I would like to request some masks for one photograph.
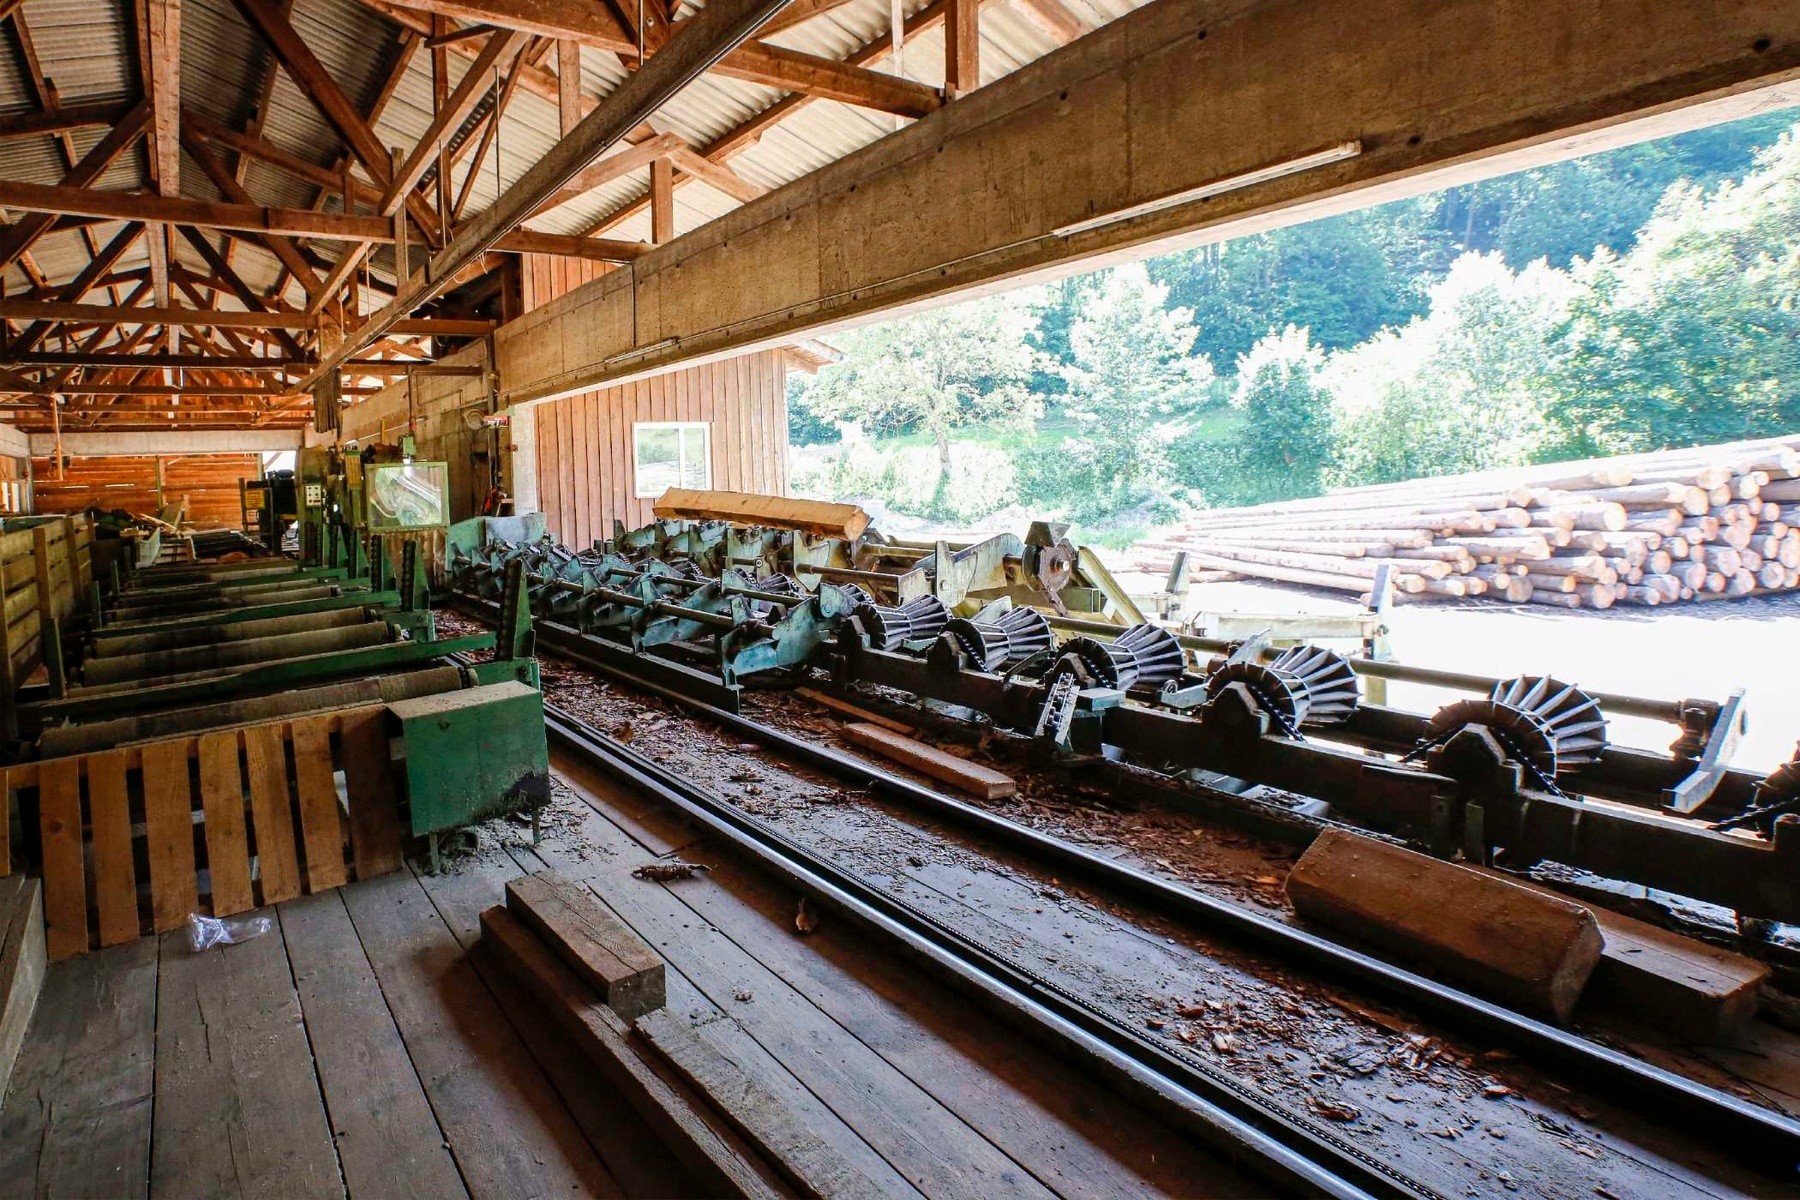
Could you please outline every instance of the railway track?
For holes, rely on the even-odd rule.
[[[1348,983],[1488,1045],[1499,1046],[1654,1118],[1706,1136],[1742,1162],[1777,1178],[1791,1179],[1800,1158],[1800,1122],[1561,1028],[1549,1025],[1218,897],[1210,896],[945,795],[843,753],[625,674],[604,660],[582,656],[579,644],[560,639],[544,648],[558,657],[675,705],[738,740],[755,742],[800,765],[835,777],[906,810],[951,823],[1062,874],[1079,876],[1115,897],[1135,902],[1196,932],[1219,936],[1297,968]],[[1284,1185],[1326,1195],[1437,1195],[1425,1185],[1375,1161],[1330,1129],[1270,1101],[1229,1074],[1165,1044],[910,907],[867,880],[567,712],[547,704],[553,741],[620,781],[670,804],[775,872],[895,940],[933,970],[992,1004],[1019,1005],[1041,1034],[1077,1044],[1131,1093],[1179,1116],[1185,1125],[1233,1158],[1249,1158],[1286,1177]],[[488,606],[462,601],[463,611],[485,619]]]

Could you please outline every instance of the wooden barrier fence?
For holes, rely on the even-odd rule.
[[[403,861],[396,787],[390,766],[385,705],[374,705],[5,767],[0,795],[9,805],[15,793],[34,791],[43,865],[44,901],[49,955],[56,960],[181,927],[191,912],[222,917],[397,870]],[[0,865],[8,859],[7,830],[0,823]],[[344,802],[334,775],[340,769],[344,777]],[[22,796],[21,814],[33,806]]]
[[[19,687],[44,660],[41,630],[67,620],[74,611],[85,606],[89,584],[93,581],[92,525],[86,516],[66,516],[0,535],[0,647],[0,683],[8,702]]]

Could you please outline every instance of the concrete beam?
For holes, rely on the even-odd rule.
[[[65,432],[62,437],[63,454],[78,457],[261,453],[296,450],[303,445],[302,431],[297,429],[278,430],[210,431],[197,430],[160,432]],[[55,452],[55,436],[48,433],[34,433],[29,436],[29,454],[47,457]]]
[[[1800,101],[1800,5],[1747,0],[1672,5],[1663,0],[1602,0],[1546,5],[1517,0],[1158,0],[890,136],[678,238],[495,332],[503,402],[531,404],[991,290],[1289,224]],[[1244,184],[1244,179],[1349,142],[1358,152],[1344,160]],[[1137,209],[1138,214],[1076,231],[1069,227]],[[1229,184],[1204,198],[1185,194]]]

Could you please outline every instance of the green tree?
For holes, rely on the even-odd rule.
[[[1038,358],[1028,340],[1037,320],[1022,298],[1002,296],[939,308],[841,334],[833,340],[845,354],[845,361],[823,369],[799,394],[812,419],[859,422],[870,434],[919,430],[929,435],[938,451],[942,481],[950,477],[950,438],[955,431],[979,423],[1029,429],[1042,413],[1042,402],[1027,389]]]
[[[1566,334],[1570,349],[1551,380],[1549,411],[1558,435],[1548,451],[1555,454],[1617,453],[1761,436],[1800,427],[1800,138],[1791,132],[1758,155],[1754,168],[1738,182],[1726,181],[1710,192],[1689,183],[1671,188],[1626,255],[1600,254],[1576,267],[1584,294],[1572,310]]]
[[[1323,350],[1312,343],[1308,331],[1290,325],[1280,333],[1263,337],[1238,363],[1232,406],[1246,417],[1236,436],[1239,467],[1262,478],[1264,498],[1271,500],[1316,495],[1321,491],[1321,476],[1334,455],[1333,397],[1322,380],[1326,358]]]
[[[1068,390],[1067,412],[1079,423],[1081,434],[1064,445],[1081,465],[1098,493],[1124,502],[1166,475],[1168,442],[1175,432],[1163,425],[1170,416],[1203,400],[1213,372],[1209,360],[1191,353],[1198,332],[1187,309],[1167,307],[1168,287],[1152,282],[1142,264],[1126,264],[1107,273],[1099,289],[1089,295],[1069,331],[1071,362],[1062,370]]]
[[[1361,484],[1514,465],[1536,458],[1549,435],[1545,409],[1548,383],[1569,351],[1565,331],[1576,287],[1569,275],[1540,262],[1515,275],[1497,255],[1468,254],[1459,259],[1432,292],[1430,313],[1398,330],[1384,331],[1357,348],[1332,355],[1323,380],[1336,399],[1337,464],[1330,474],[1336,483]]]

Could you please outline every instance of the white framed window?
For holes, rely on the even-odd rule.
[[[706,422],[637,422],[633,426],[634,495],[639,498],[657,498],[672,487],[708,490],[711,486],[710,427]]]

